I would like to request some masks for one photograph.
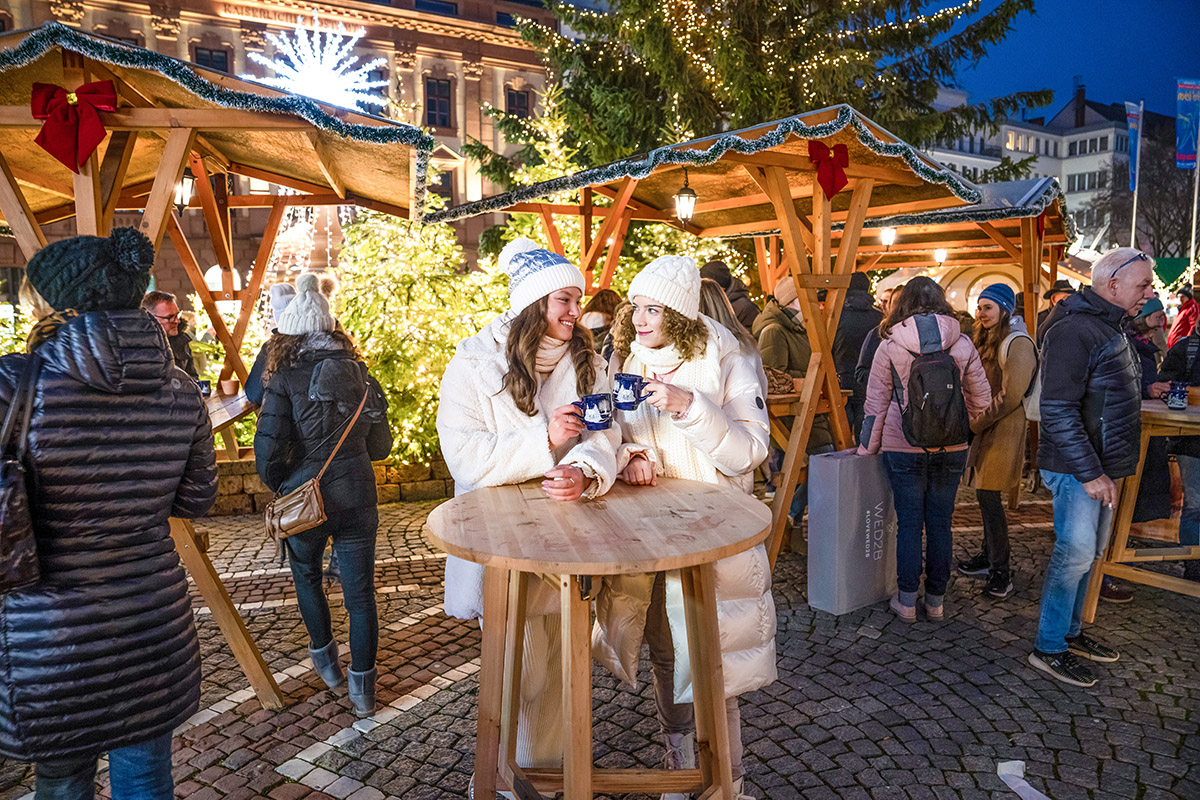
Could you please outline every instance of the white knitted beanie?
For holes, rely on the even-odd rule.
[[[793,277],[789,274],[782,277],[776,284],[773,291],[773,295],[780,306],[786,307],[798,298]]]
[[[699,318],[701,279],[696,262],[690,257],[665,255],[652,261],[635,276],[629,287],[628,296],[631,300],[639,295],[651,298],[693,320]]]
[[[296,294],[295,287],[287,283],[278,283],[271,285],[269,293],[273,319],[277,322],[286,308],[294,298]]]
[[[522,237],[511,242],[503,248],[498,258],[499,266],[509,277],[509,291],[510,309],[507,316],[514,317],[530,305],[553,292],[569,287],[577,287],[582,294],[585,288],[583,276],[579,269],[564,257],[541,248],[532,240]]]
[[[327,332],[334,330],[334,321],[330,313],[328,302],[319,291],[319,276],[314,273],[305,273],[300,275],[296,282],[296,295],[287,306],[277,320],[277,329],[279,333],[287,335],[299,335],[322,331]]]

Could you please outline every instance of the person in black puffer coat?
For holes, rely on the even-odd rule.
[[[1055,545],[1045,574],[1037,639],[1029,664],[1072,686],[1092,686],[1097,680],[1076,657],[1103,662],[1116,661],[1120,654],[1083,634],[1080,629],[1083,600],[1095,559],[1103,553],[1109,537],[1117,493],[1116,480],[1133,474],[1139,464],[1141,377],[1137,356],[1123,330],[1124,319],[1153,297],[1151,260],[1138,250],[1119,247],[1102,255],[1092,267],[1092,286],[1059,302],[1047,320],[1042,349],[1040,410],[1041,428],[1039,459],[1043,481],[1053,494]]]
[[[0,753],[9,758],[36,762],[37,797],[92,798],[98,756],[107,751],[114,797],[172,798],[171,732],[199,709],[200,660],[187,579],[171,539],[168,517],[201,517],[216,498],[217,475],[209,419],[195,382],[175,366],[163,328],[139,307],[155,254],[149,240],[129,227],[102,238],[85,236],[52,243],[33,257],[26,270],[30,283],[58,313],[41,321],[30,336],[33,355],[15,354],[0,357],[0,415],[12,401],[28,357],[40,362],[28,442],[29,497],[41,573],[39,582],[0,597]]]
[[[1200,436],[1170,437],[1167,450],[1176,456],[1183,485],[1183,506],[1180,518],[1179,535],[1179,545],[1200,546]],[[1177,381],[1186,383],[1191,387],[1200,386],[1200,333],[1194,330],[1170,348],[1163,360],[1159,372],[1159,379],[1164,382]],[[1200,560],[1183,561],[1184,577],[1190,580],[1200,582]]]
[[[883,313],[874,307],[874,301],[870,293],[870,280],[864,272],[852,274],[833,343],[833,357],[841,388],[853,390],[853,395],[847,400],[846,409],[854,440],[857,441],[862,422],[865,397],[865,382],[860,383],[856,378],[856,369],[864,342],[870,333],[878,328],[884,317]]]
[[[258,475],[271,490],[285,494],[318,475],[366,394],[362,411],[320,482],[327,522],[285,540],[301,613],[310,638],[310,654],[317,672],[331,689],[341,684],[343,678],[327,600],[322,589],[322,557],[330,536],[339,563],[344,600],[349,619],[350,648],[349,695],[360,718],[374,713],[378,623],[374,593],[374,555],[378,520],[376,483],[371,462],[387,457],[393,442],[387,423],[387,404],[378,382],[368,374],[350,337],[336,329],[327,302],[318,290],[318,276],[306,272],[297,281],[297,293],[278,320],[268,356],[268,381],[259,416],[254,446]]]

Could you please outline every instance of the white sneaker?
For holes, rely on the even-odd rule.
[[[757,800],[749,795],[743,794],[744,778],[738,778],[733,781],[733,790],[734,800]]]
[[[695,769],[697,765],[695,746],[695,733],[683,734],[666,734],[664,738],[666,753],[664,757],[664,765],[666,769]],[[661,800],[690,800],[691,795],[687,793],[670,792],[661,794]]]

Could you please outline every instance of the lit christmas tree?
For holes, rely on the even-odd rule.
[[[292,35],[267,33],[266,38],[275,48],[275,58],[268,58],[251,50],[247,55],[255,62],[272,70],[275,76],[259,78],[248,74],[243,77],[347,109],[362,111],[368,106],[385,106],[388,100],[380,90],[388,86],[387,80],[373,80],[370,73],[387,63],[385,59],[377,58],[362,64],[351,51],[366,31],[360,28],[350,34],[339,21],[336,32],[320,32],[317,13],[313,11],[312,32],[306,29],[302,18],[297,17],[297,24]]]

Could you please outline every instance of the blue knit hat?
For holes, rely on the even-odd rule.
[[[1011,316],[1015,308],[1016,302],[1015,294],[1013,289],[1007,285],[1002,283],[995,283],[985,288],[979,296],[979,300],[989,300],[993,302]]]
[[[1139,318],[1146,317],[1156,312],[1164,310],[1164,306],[1161,300],[1157,298],[1152,298],[1144,304],[1137,316]]]

